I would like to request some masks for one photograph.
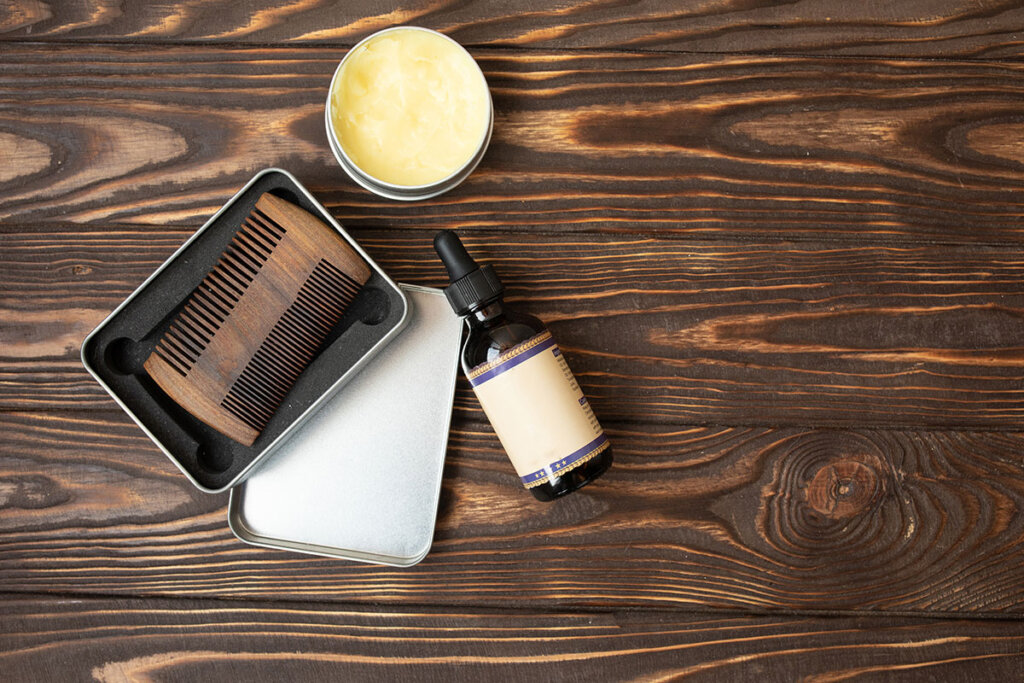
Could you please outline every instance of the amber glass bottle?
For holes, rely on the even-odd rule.
[[[605,472],[613,462],[611,446],[546,326],[535,317],[508,310],[503,303],[503,286],[490,265],[479,266],[470,256],[454,232],[444,230],[435,237],[434,246],[445,265],[452,283],[444,291],[455,312],[465,317],[471,329],[462,351],[462,367],[523,483],[538,500],[549,501],[579,489]]]

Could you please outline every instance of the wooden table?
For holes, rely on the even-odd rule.
[[[1024,8],[999,0],[883,3],[873,15],[863,3],[833,0],[792,3],[410,3],[226,2],[128,3],[7,1],[0,8],[0,674],[5,679],[478,679],[742,678],[842,680],[894,675],[935,680],[1015,680],[1024,672],[1024,137]],[[445,276],[429,245],[437,228],[457,228],[475,255],[498,266],[514,303],[548,321],[616,447],[616,465],[599,483],[547,506],[522,491],[466,383],[459,385],[434,549],[421,565],[401,570],[247,547],[225,525],[226,496],[197,492],[88,376],[77,359],[82,338],[257,170],[271,165],[289,169],[314,192],[397,281],[439,286]],[[404,22],[440,29],[468,47],[488,76],[496,108],[494,139],[482,165],[463,186],[435,200],[406,205],[376,198],[350,182],[330,155],[321,124],[326,87],[346,48],[371,31]]]

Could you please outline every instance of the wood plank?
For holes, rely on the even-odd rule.
[[[802,612],[999,616],[1024,615],[1024,434],[609,425],[617,464],[600,480],[556,504],[539,503],[521,489],[493,433],[485,426],[458,421],[452,432],[433,550],[423,563],[407,570],[365,565],[245,546],[231,536],[226,524],[226,496],[198,493],[121,413],[50,413],[0,414],[0,584],[9,592],[281,599],[372,604],[478,606],[531,609],[667,608]]]
[[[139,680],[188,681],[229,678],[243,680],[543,680],[691,680],[838,681],[880,676],[951,681],[1015,679],[1024,663],[1024,623],[1017,621],[946,621],[888,618],[824,618],[696,616],[672,613],[513,611],[449,611],[426,609],[378,612],[300,603],[284,605],[247,602],[32,598],[7,597],[0,602],[0,664],[13,680]]]
[[[398,24],[421,25],[443,31],[466,45],[495,45],[538,48],[622,48],[700,52],[751,52],[944,57],[1019,57],[1022,53],[1020,34],[1024,27],[1024,12],[1018,3],[995,0],[943,2],[902,2],[879,11],[874,6],[831,0],[809,3],[680,3],[667,0],[639,3],[536,2],[498,3],[439,1],[428,3],[359,1],[340,3],[263,0],[243,3],[134,3],[124,6],[98,2],[10,0],[0,21],[0,37],[9,40],[96,40],[141,43],[150,41],[245,42],[268,44],[323,42],[351,44],[368,33]]]
[[[196,227],[260,168],[281,165],[296,173],[343,220],[358,227],[476,227],[490,230],[635,232],[747,239],[814,238],[1007,243],[1019,242],[1024,215],[1024,130],[1020,109],[1024,64],[797,57],[474,50],[491,83],[496,109],[495,137],[483,164],[463,186],[435,200],[406,204],[376,198],[349,181],[327,151],[322,110],[331,73],[345,51],[335,48],[255,49],[88,46],[65,48],[7,43],[0,71],[0,156],[19,160],[0,171],[0,220],[9,223],[171,224]]]
[[[1018,429],[1024,408],[1021,380],[1024,358],[1024,253],[1018,248],[879,247],[809,243],[704,243],[594,235],[510,234],[463,232],[472,252],[496,265],[508,288],[508,301],[548,321],[601,419],[612,421],[750,425],[942,427]],[[112,229],[43,226],[25,231],[4,229],[0,265],[0,409],[109,408],[114,404],[78,363],[79,342],[187,237],[187,231],[140,227]],[[430,245],[432,231],[355,230],[356,236],[392,277],[401,282],[443,286],[444,272]],[[482,421],[476,401],[463,381],[456,403],[460,417]]]

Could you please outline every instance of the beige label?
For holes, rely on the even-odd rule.
[[[524,485],[529,489],[582,464],[608,448],[609,444],[591,408],[549,332],[545,331],[507,351],[495,360],[476,367],[468,374],[475,393]]]

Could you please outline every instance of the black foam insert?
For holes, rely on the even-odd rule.
[[[299,206],[317,216],[325,216],[324,209],[308,199],[292,179],[277,170],[263,173],[179,254],[92,335],[83,348],[83,356],[94,371],[196,481],[210,490],[222,490],[320,397],[403,319],[406,303],[404,295],[375,270],[329,336],[322,351],[303,372],[259,437],[249,448],[221,434],[176,405],[147,375],[142,366],[182,305],[214,265],[262,193],[268,191]]]

